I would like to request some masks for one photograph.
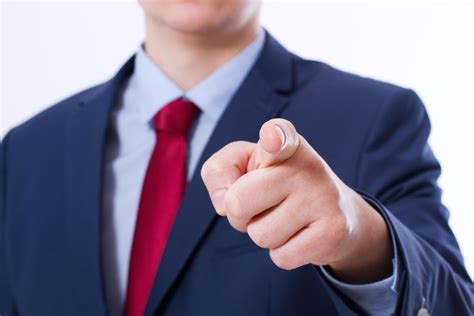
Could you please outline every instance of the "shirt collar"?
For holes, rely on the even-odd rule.
[[[187,91],[182,90],[170,79],[163,72],[151,59],[144,50],[141,44],[135,56],[134,72],[129,82],[129,86],[132,86],[136,92],[136,102],[133,106],[138,108],[140,120],[144,123],[150,122],[156,113],[167,104],[176,98],[183,97],[195,103],[200,109],[202,113],[217,121],[222,114],[235,93],[256,61],[265,41],[265,33],[261,29],[256,39],[229,61],[205,79]]]

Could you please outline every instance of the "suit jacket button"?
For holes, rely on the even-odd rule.
[[[420,308],[417,313],[417,316],[429,316],[429,313],[427,309],[425,308]]]

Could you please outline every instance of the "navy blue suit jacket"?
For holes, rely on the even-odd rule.
[[[465,269],[459,248],[447,223],[448,212],[441,202],[441,192],[436,183],[441,169],[427,143],[430,125],[424,106],[413,91],[339,71],[323,63],[305,60],[288,52],[268,35],[261,56],[230,103],[205,149],[198,167],[213,153],[229,142],[237,140],[257,141],[261,124],[276,116],[288,119],[329,164],[339,177],[353,188],[373,197],[373,201],[394,230],[404,269],[397,312],[404,315],[413,315],[423,305],[434,315],[473,315],[472,299],[473,285]],[[107,136],[109,115],[122,85],[134,69],[130,59],[111,80],[75,95],[57,104],[10,131],[2,143],[2,200],[0,246],[0,315],[104,315],[106,311],[101,253],[101,228],[104,146]],[[316,267],[307,265],[291,271],[281,270],[272,263],[266,250],[257,248],[247,236],[232,229],[227,220],[216,216],[198,171],[188,186],[172,231],[145,314],[176,315],[310,315],[357,314],[357,308],[327,283]]]

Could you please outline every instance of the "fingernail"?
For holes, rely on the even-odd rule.
[[[280,151],[281,149],[282,151],[286,144],[286,136],[283,130],[279,125],[275,124],[274,126],[277,133],[280,139],[281,143],[281,147]]]
[[[212,202],[215,208],[217,213],[222,216],[225,215],[225,201],[224,197],[227,190],[227,188],[223,188],[217,190],[213,192],[211,196]]]

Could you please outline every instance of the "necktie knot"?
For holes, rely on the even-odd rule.
[[[158,112],[154,118],[153,124],[156,131],[172,133],[180,136],[187,137],[191,128],[193,120],[199,109],[194,103],[180,98],[172,101],[169,103]]]

